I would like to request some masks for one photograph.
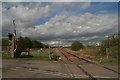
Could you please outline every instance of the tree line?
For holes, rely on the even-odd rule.
[[[118,54],[118,48],[120,43],[120,39],[119,39],[118,35],[113,35],[106,38],[106,39],[101,42],[100,46],[100,50],[102,54],[103,54],[110,53],[108,54],[115,56],[113,55],[117,56]]]
[[[48,48],[49,46],[42,43],[40,42],[42,41],[33,40],[28,37],[19,37],[17,40],[17,45],[23,48],[23,49],[28,48]],[[100,50],[102,53],[106,53],[106,48],[110,48],[115,46],[119,46],[118,45],[120,42],[119,37],[117,36],[113,36],[115,35],[111,36],[107,38],[101,42],[99,48],[100,46]],[[70,47],[71,49],[76,51],[85,47],[81,42],[76,40],[77,41],[72,42],[71,46]],[[4,46],[9,46],[9,39],[7,38],[3,38],[2,41],[2,48],[6,47]]]
[[[42,43],[41,42],[41,41],[34,40],[29,38],[30,37],[23,37],[19,36],[21,37],[17,38],[17,46],[22,48],[24,51],[26,48],[30,48],[28,49],[33,48],[48,48],[48,45],[46,45]],[[4,49],[9,46],[11,45],[8,43],[10,43],[8,38],[3,38],[2,41],[2,48]]]

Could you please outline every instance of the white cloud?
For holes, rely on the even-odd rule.
[[[45,37],[49,38],[55,40],[53,39],[57,39],[62,38],[59,40],[64,39],[74,39],[72,38],[84,41],[89,40],[95,39],[103,36],[100,35],[105,34],[107,34],[117,32],[117,18],[108,14],[109,15],[96,15],[89,13],[87,13],[79,16],[75,16],[67,17],[66,16],[62,14],[63,15],[57,15],[51,19],[51,20],[46,23],[42,25],[37,25],[36,29],[32,29],[31,27],[31,31],[25,30],[26,35],[27,37],[27,33],[28,33],[32,35],[29,35],[29,36],[33,35],[32,36],[40,37],[41,39]],[[110,31],[109,30],[113,32],[110,32],[106,33],[106,31]],[[30,33],[35,33],[35,35],[32,34]],[[82,34],[83,36],[84,34],[84,38],[80,38],[83,37]],[[95,25],[98,24],[100,25]],[[104,36],[103,37],[104,39]]]
[[[91,4],[91,2],[77,2],[79,3],[73,2],[54,2],[53,1],[52,6],[59,7],[64,7],[62,8],[67,7],[70,9],[68,10],[73,10],[77,7],[75,6],[78,5],[78,8],[81,9],[86,9],[90,8]]]
[[[2,2],[22,2],[22,0],[2,0]]]
[[[45,39],[46,41],[53,40],[53,42],[54,44],[56,40],[67,40],[71,41],[77,39],[75,40],[79,40],[86,41],[95,39],[100,38],[104,35],[106,35],[110,33],[114,33],[117,32],[117,16],[113,16],[109,14],[99,14],[85,13],[80,15],[74,16],[69,16],[69,17],[65,14],[58,14],[53,17],[48,21],[45,23],[40,25],[36,25],[35,22],[39,20],[40,18],[44,18],[49,15],[52,10],[51,11],[51,6],[49,5],[42,6],[41,3],[37,3],[35,4],[31,3],[26,6],[23,6],[23,4],[17,4],[17,7],[16,5],[11,7],[10,9],[7,9],[3,7],[3,30],[4,32],[9,31],[10,31],[10,27],[12,26],[12,20],[15,19],[16,19],[17,29],[17,35],[20,36],[27,36],[33,38],[35,38],[41,40],[41,39],[43,40]],[[90,7],[90,3],[83,3],[85,4],[81,5],[81,8],[86,9]],[[62,4],[62,3],[58,6],[69,5],[71,4],[67,3]]]
[[[45,2],[90,2],[92,0],[45,0]]]
[[[7,16],[10,17],[11,17],[12,14],[12,17],[23,22],[31,22],[35,21],[40,18],[45,17],[47,16],[50,11],[50,10],[49,6],[43,7],[41,7],[41,3],[37,3],[37,4],[32,3],[30,4],[26,7],[21,4],[21,5],[11,7],[10,10],[3,10],[3,17],[4,17],[4,13],[7,13],[9,12],[9,14]],[[5,16],[7,15],[5,14]]]
[[[41,6],[41,3],[30,3],[26,5],[28,6],[25,6],[21,3],[12,3],[13,7],[12,5],[9,9],[3,6],[2,11],[3,14],[2,15],[3,30],[8,31],[6,30],[10,31],[11,29],[12,24],[12,20],[14,20],[15,18],[16,22],[18,31],[21,29],[19,28],[25,28],[34,27],[32,26],[36,24],[35,23],[37,20],[45,17],[48,16],[51,10],[49,6],[48,5],[44,6]]]
[[[81,7],[82,9],[86,9],[90,8],[91,4],[90,2],[86,2],[82,3]]]
[[[2,10],[2,3],[0,3],[0,39],[2,38],[2,17],[1,19],[2,16],[2,12],[1,14]],[[0,45],[1,45],[1,41],[0,41]],[[0,50],[1,52],[1,48],[0,46]]]

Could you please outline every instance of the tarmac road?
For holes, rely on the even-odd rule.
[[[34,61],[30,60],[18,60],[12,59],[14,60],[10,59],[3,59],[2,62],[3,63],[2,68],[2,78],[88,78],[88,76],[86,75],[81,71],[77,68],[75,64],[69,64],[71,63],[65,64],[60,61],[46,61],[32,60]],[[88,73],[95,74],[97,75],[94,75],[95,77],[102,78],[102,77],[107,78],[117,78],[118,76],[117,74],[110,72],[108,74],[107,70],[105,71],[103,71],[105,73],[102,73],[102,69],[99,66],[99,70],[98,67],[90,65],[91,64],[85,64],[81,66],[86,70],[90,72]],[[111,68],[116,68],[112,66]]]
[[[2,78],[60,78],[65,76],[59,74],[55,74],[60,72],[56,70],[57,69],[55,65],[56,65],[56,62],[42,61],[27,61],[13,60],[3,60],[2,74]],[[52,69],[53,67],[54,69]]]

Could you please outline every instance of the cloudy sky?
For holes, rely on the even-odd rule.
[[[82,42],[84,44],[94,44],[103,40],[107,37],[104,36],[115,34],[113,33],[117,33],[118,29],[118,3],[116,2],[3,2],[2,5],[2,31],[3,37],[6,37],[8,33],[12,31],[12,20],[14,20],[15,18],[16,23],[17,37],[21,36],[30,37],[30,38],[39,40],[45,43],[56,44],[71,44],[72,41],[78,40]]]

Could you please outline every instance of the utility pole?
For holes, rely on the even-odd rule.
[[[109,54],[108,56],[109,51],[107,50],[110,48],[106,48],[106,58],[108,61],[109,58]]]
[[[16,47],[17,47],[16,42],[16,29],[14,28],[16,28],[15,24],[15,20],[13,20],[13,30],[12,34],[11,47],[11,51],[10,49],[11,54],[11,58],[14,58],[15,57],[14,54]]]
[[[50,49],[50,43],[49,46],[49,58],[51,61]]]
[[[106,49],[106,58],[108,61],[109,57],[109,36],[107,36],[109,35],[105,36],[108,40],[108,47]]]

